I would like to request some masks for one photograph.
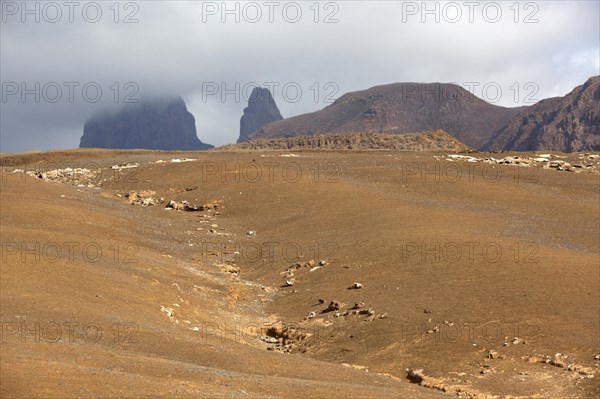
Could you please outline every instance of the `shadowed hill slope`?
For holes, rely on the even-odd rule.
[[[430,83],[396,83],[387,85],[377,86],[366,90],[348,93],[342,96],[332,104],[319,111],[305,114],[270,123],[250,135],[250,139],[264,139],[342,132],[407,133],[441,129],[447,132],[468,146],[479,148],[490,139],[496,130],[504,125],[519,112],[521,108],[506,108],[490,104],[478,98],[459,86],[452,84]]]
[[[499,149],[518,151],[543,150],[551,150],[567,152],[596,151],[600,150],[600,75],[589,79],[582,85],[577,87],[566,96],[546,99],[530,107],[523,109],[517,116],[501,129],[484,145],[484,149],[489,150]]]

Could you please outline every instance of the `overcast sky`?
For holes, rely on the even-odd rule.
[[[85,119],[107,107],[121,107],[126,100],[166,93],[181,94],[195,118],[198,136],[204,142],[216,145],[236,142],[239,132],[239,121],[253,85],[270,86],[283,117],[319,110],[344,93],[394,82],[455,82],[486,100],[502,106],[516,106],[567,93],[591,76],[600,74],[600,10],[598,1],[486,1],[426,2],[393,1],[287,1],[227,2],[225,11],[223,2],[169,1],[93,2],[29,2],[0,0],[2,15],[0,42],[2,97],[0,105],[1,152],[14,152],[78,147]]]

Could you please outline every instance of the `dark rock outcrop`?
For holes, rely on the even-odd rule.
[[[556,97],[543,100],[534,105],[523,110],[511,121],[497,132],[484,147],[485,150],[506,150],[517,151],[550,150],[565,152],[575,152],[600,151],[600,75],[587,80],[585,84],[577,87],[564,97]]]
[[[80,142],[80,148],[142,149],[159,150],[206,150],[214,147],[212,145],[203,143],[197,138],[194,116],[187,110],[184,100],[180,97],[178,98],[143,100],[136,104],[129,104],[116,113],[111,114],[107,113],[95,115],[85,123],[83,135]]]
[[[244,113],[240,121],[240,135],[237,141],[239,143],[247,141],[250,134],[256,131],[269,122],[278,121],[283,119],[273,98],[269,90],[265,88],[256,87],[253,90],[248,103],[248,107],[244,108]]]
[[[442,129],[470,147],[479,148],[487,142],[495,132],[515,116],[523,108],[507,108],[490,104],[478,98],[463,88],[453,84],[429,83],[396,83],[345,94],[330,105],[320,111],[301,115],[267,124],[250,135],[250,139],[266,139],[341,132],[406,133]]]
[[[263,149],[296,150],[304,149],[317,150],[378,150],[433,151],[465,152],[471,149],[444,131],[439,130],[432,132],[424,132],[412,134],[361,133],[340,133],[320,134],[308,136],[296,136],[288,138],[272,139],[258,139],[238,144],[220,147],[225,150],[234,149]]]

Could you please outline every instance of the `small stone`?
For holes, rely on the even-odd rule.
[[[335,301],[332,301],[327,308],[323,311],[324,313],[327,312],[335,311],[339,310],[341,306],[339,302]]]
[[[288,287],[290,287],[294,285],[294,280],[286,280],[285,286]]]
[[[361,309],[357,311],[357,314],[364,315],[368,315],[370,316],[375,314],[374,310],[370,309]]]
[[[272,337],[268,336],[261,336],[258,338],[264,342],[268,343],[275,344],[279,342],[277,338]]]
[[[351,285],[350,289],[361,289],[363,287],[361,283],[355,282],[354,282],[352,286]]]
[[[406,369],[406,371],[408,375],[408,379],[413,383],[419,384],[423,381],[424,377],[423,372],[425,371],[422,369]]]

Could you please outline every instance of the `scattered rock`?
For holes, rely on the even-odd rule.
[[[341,305],[339,302],[335,301],[331,301],[329,305],[326,309],[323,310],[323,313],[325,313],[340,310],[341,306]]]
[[[111,168],[113,170],[119,170],[135,168],[139,167],[139,163],[126,163],[124,164],[120,164],[112,165]]]
[[[164,202],[164,198],[157,199],[153,197],[158,193],[151,190],[144,190],[139,192],[133,191],[125,195],[131,205],[153,206],[159,203]]]
[[[360,289],[364,286],[360,283],[356,282],[354,282],[352,286],[348,288],[351,289]]]
[[[422,369],[406,369],[407,374],[407,378],[411,381],[411,383],[419,384],[423,381],[424,377],[423,372],[425,371]]]
[[[545,169],[555,169],[561,171],[576,172],[572,165],[570,163],[560,160],[554,160],[546,163],[543,167]]]
[[[368,315],[370,316],[375,314],[374,310],[373,310],[369,308],[367,309],[361,309],[357,311],[355,311],[356,314],[361,315]]]
[[[285,353],[290,353],[297,347],[299,342],[306,339],[309,335],[302,333],[297,330],[281,324],[268,326],[264,335],[265,336],[264,340],[275,345],[272,350],[274,350]]]
[[[35,171],[29,171],[25,172],[28,175],[48,182],[72,184],[78,187],[97,188],[102,185],[100,183],[96,184],[95,181],[102,173],[102,169],[72,168],[67,166],[67,168],[42,171],[37,170]],[[25,171],[19,169],[21,174]],[[14,174],[17,171],[13,171]]]
[[[188,201],[184,200],[185,201],[178,202],[171,199],[166,206],[166,208],[182,211],[191,212],[204,211],[218,208],[218,205],[214,204],[198,205],[190,205]]]
[[[279,343],[279,341],[278,339],[274,337],[261,335],[259,338],[262,341],[268,343],[275,344]]]
[[[161,312],[165,313],[168,317],[173,317],[174,313],[174,310],[171,308],[167,308],[163,306],[161,306]]]
[[[455,154],[449,154],[445,160],[448,161],[460,161],[472,163],[477,162],[481,162],[489,164],[499,164],[512,165],[522,167],[538,167],[542,165],[543,169],[551,169],[563,171],[579,173],[583,171],[594,173],[600,173],[600,164],[593,155],[586,156],[583,154],[579,156],[581,163],[573,164],[567,162],[559,159],[550,159],[553,158],[560,158],[561,156],[550,154],[541,154],[535,157],[508,156],[500,159],[491,157],[487,158],[481,158],[470,156]]]
[[[237,266],[229,265],[225,265],[223,268],[224,272],[238,275],[240,272],[240,268]]]

